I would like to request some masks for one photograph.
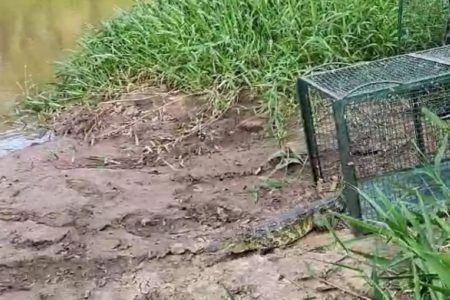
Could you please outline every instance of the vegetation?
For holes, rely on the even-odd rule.
[[[450,229],[448,209],[450,202],[450,188],[448,184],[448,167],[442,168],[442,159],[447,151],[450,132],[450,125],[429,112],[425,111],[428,118],[439,130],[442,135],[442,143],[434,164],[424,170],[421,175],[429,181],[434,188],[435,195],[431,195],[414,189],[403,189],[403,195],[408,196],[415,196],[418,200],[418,204],[412,204],[402,200],[395,205],[389,199],[389,195],[385,195],[380,191],[376,201],[361,192],[361,194],[376,210],[378,219],[368,223],[343,215],[337,216],[363,232],[371,234],[384,241],[387,246],[391,245],[394,252],[389,254],[381,249],[376,253],[364,253],[350,250],[343,242],[338,239],[339,243],[349,252],[363,258],[372,269],[372,273],[370,277],[362,270],[347,266],[343,267],[351,268],[363,275],[373,288],[373,299],[403,299],[400,294],[407,299],[448,299],[450,295]]]
[[[138,1],[130,11],[123,12],[106,22],[97,30],[93,30],[81,37],[76,51],[65,60],[57,65],[56,82],[51,88],[37,95],[27,97],[25,108],[40,112],[52,111],[63,107],[69,101],[83,101],[113,96],[131,84],[152,80],[186,92],[207,93],[214,111],[222,111],[231,105],[243,89],[250,90],[259,97],[262,111],[269,114],[271,118],[270,124],[279,139],[284,138],[286,121],[295,108],[293,85],[298,74],[312,67],[331,62],[352,62],[372,59],[395,54],[399,51],[397,24],[398,7],[396,0],[265,0],[261,1],[247,0],[154,0],[146,2]],[[407,29],[402,46],[406,49],[421,48],[434,45],[442,40],[445,21],[441,0],[425,1],[407,1],[414,22],[407,17],[405,25]]]
[[[414,18],[404,24],[407,29],[402,45],[398,44],[397,1],[391,0],[214,0],[154,0],[146,2],[138,2],[128,11],[122,12],[95,30],[91,30],[80,38],[77,51],[57,65],[56,82],[48,89],[26,98],[25,107],[38,112],[50,112],[64,107],[68,102],[98,100],[116,95],[131,85],[152,80],[186,92],[204,93],[208,95],[213,111],[222,111],[234,103],[242,90],[247,89],[259,96],[262,111],[270,115],[272,128],[278,139],[284,138],[286,121],[295,110],[293,84],[298,74],[317,66],[334,62],[347,63],[384,57],[403,51],[438,45],[442,39],[446,17],[438,1],[411,0],[407,2]],[[337,216],[348,223],[376,236],[395,246],[396,253],[390,257],[380,254],[352,252],[364,258],[374,270],[367,280],[374,288],[374,299],[395,299],[399,287],[406,288],[415,299],[447,299],[450,295],[450,258],[449,254],[450,228],[443,202],[414,190],[407,190],[405,194],[415,194],[420,203],[414,209],[403,203],[395,208],[385,195],[380,194],[381,203],[368,199],[377,210],[379,217],[375,224],[362,222],[343,215]],[[424,172],[440,187],[442,199],[450,200],[450,192],[439,171],[440,155],[435,166]],[[428,115],[443,132],[442,154],[447,147],[450,128]]]

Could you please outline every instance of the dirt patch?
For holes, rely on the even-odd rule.
[[[96,110],[78,109],[57,117],[54,124],[59,138],[49,143],[29,148],[0,159],[0,293],[0,299],[194,299],[224,299],[223,286],[231,290],[238,299],[353,299],[366,292],[361,284],[343,271],[332,271],[324,261],[342,261],[344,254],[336,250],[318,251],[320,247],[331,242],[328,234],[312,234],[287,250],[279,250],[265,255],[255,254],[211,264],[211,254],[202,254],[201,250],[214,238],[227,235],[283,212],[297,205],[317,200],[323,196],[324,190],[318,190],[312,185],[302,153],[297,151],[286,168],[277,169],[283,162],[283,156],[272,156],[281,150],[264,129],[264,119],[255,115],[251,107],[236,107],[224,115],[212,117],[189,97],[153,90],[149,90],[112,103],[103,104]],[[319,278],[313,274],[326,274]],[[285,148],[283,154],[291,153]]]

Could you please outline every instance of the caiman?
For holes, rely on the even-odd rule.
[[[330,220],[329,210],[339,213],[344,211],[345,207],[344,202],[341,197],[337,197],[330,199],[318,201],[307,206],[302,206],[296,207],[283,214],[280,215],[270,221],[238,234],[230,238],[212,242],[207,246],[205,250],[210,253],[233,254],[241,254],[256,251],[269,251],[275,248],[284,248],[299,240],[315,229],[322,229],[326,228],[325,222]],[[333,221],[328,223],[334,227]]]

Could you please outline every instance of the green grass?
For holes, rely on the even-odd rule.
[[[340,244],[351,254],[363,259],[372,270],[371,274],[351,266],[340,265],[341,267],[348,268],[360,273],[373,288],[373,300],[398,299],[402,293],[402,299],[431,300],[441,300],[450,299],[450,217],[448,209],[450,202],[450,188],[441,173],[441,162],[449,146],[450,124],[441,120],[429,111],[424,110],[427,118],[432,124],[440,130],[441,140],[440,150],[436,157],[434,164],[425,169],[424,175],[429,177],[437,192],[442,195],[439,199],[422,193],[415,189],[405,189],[403,193],[416,195],[418,202],[415,206],[401,201],[394,203],[389,200],[390,195],[380,193],[377,201],[367,196],[361,190],[361,196],[368,201],[375,209],[378,217],[372,222],[366,222],[340,214],[336,214],[340,219],[360,230],[379,238],[392,248],[388,255],[385,247],[369,252],[363,252],[353,251],[334,234]]]
[[[246,88],[259,96],[261,110],[270,115],[270,124],[279,139],[285,137],[286,121],[295,111],[294,83],[296,76],[312,67],[331,62],[353,62],[378,58],[396,54],[398,50],[397,13],[397,0],[154,0],[146,2],[139,2],[129,10],[119,13],[97,29],[89,31],[80,38],[74,52],[56,66],[56,82],[38,95],[26,97],[25,108],[40,112],[49,112],[62,108],[69,102],[83,102],[111,97],[124,90],[130,83],[137,84],[151,80],[185,92],[207,92],[213,109],[219,111],[228,108],[237,98],[240,91]],[[411,0],[406,8],[404,50],[422,48],[437,45],[442,39],[446,15],[439,0],[429,1]]]

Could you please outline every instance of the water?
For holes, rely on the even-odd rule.
[[[31,146],[45,143],[52,140],[53,136],[53,132],[49,131],[42,131],[42,130],[35,132],[24,132],[17,130],[12,130],[0,133],[0,157],[4,156],[8,154]]]
[[[85,24],[95,24],[111,15],[117,7],[124,8],[131,4],[133,0],[18,0],[12,1],[0,0],[0,114],[6,114],[10,112],[17,96],[23,89],[25,80],[31,79],[37,83],[52,79],[52,62],[62,58],[66,50],[74,47],[74,40],[80,32]]]
[[[26,90],[27,82],[41,83],[52,80],[52,62],[62,59],[68,50],[75,46],[74,42],[85,24],[98,24],[99,21],[111,16],[116,8],[125,8],[132,4],[133,0],[17,0],[13,1],[5,0],[0,0],[0,116],[10,115],[13,109],[17,95]],[[16,151],[35,143],[40,143],[47,140],[47,135],[33,136],[22,134],[20,130],[11,130],[0,121],[0,157],[8,152]]]

